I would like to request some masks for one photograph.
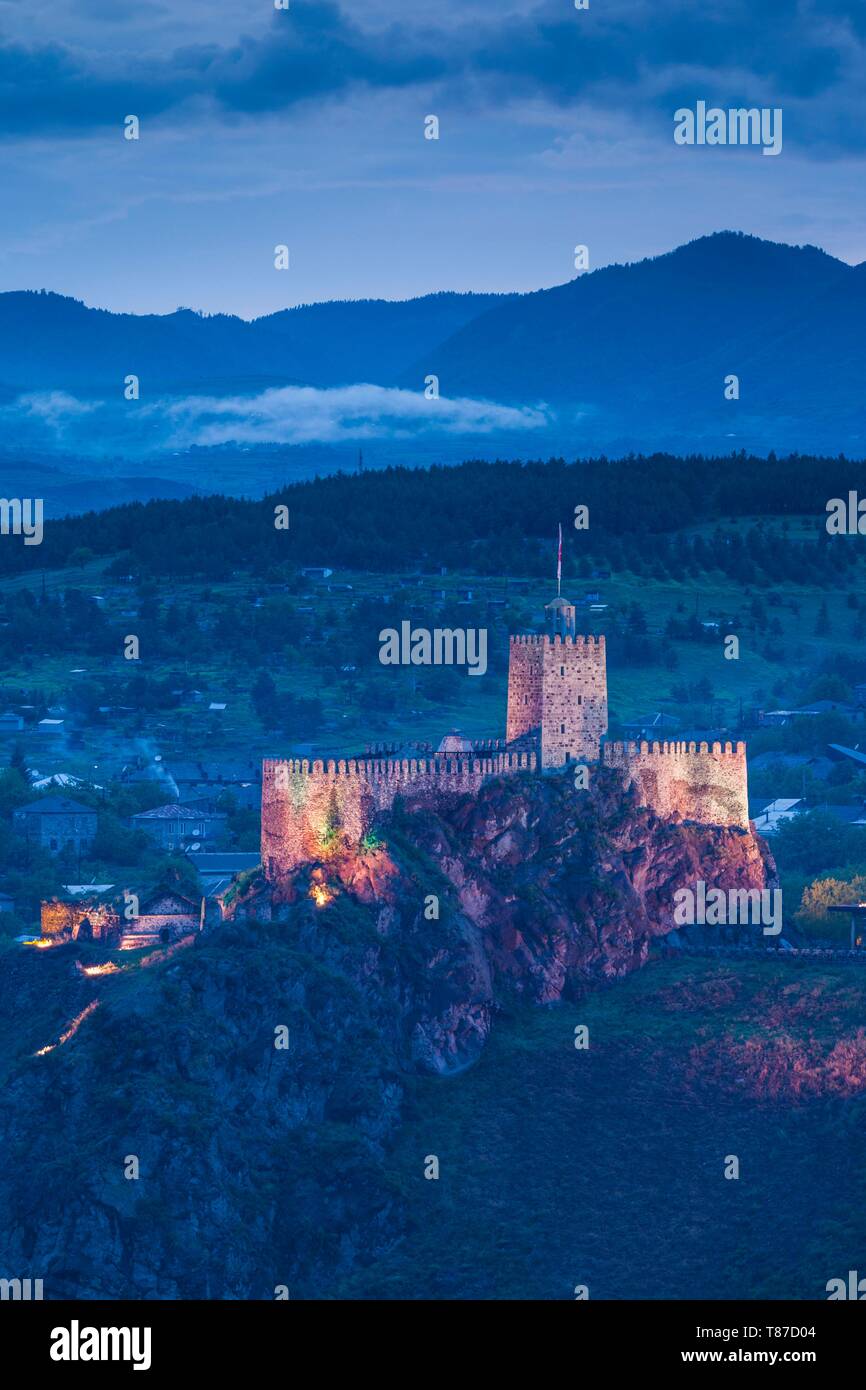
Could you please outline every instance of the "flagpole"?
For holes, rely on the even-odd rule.
[[[562,550],[562,528],[560,523],[558,529],[558,547],[557,570],[557,598],[561,597],[561,572]]]

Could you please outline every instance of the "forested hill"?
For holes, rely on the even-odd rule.
[[[361,382],[393,383],[415,361],[487,309],[510,298],[506,295],[441,292],[403,301],[369,300],[324,302],[287,309],[250,321],[224,314],[204,315],[185,308],[165,315],[111,313],[54,293],[20,291],[0,293],[0,381],[9,391],[43,389],[115,394],[123,363],[147,382],[149,391],[182,392],[205,385],[213,391],[257,388],[298,383],[320,387]]]
[[[831,576],[852,557],[859,544],[834,543],[825,528],[827,501],[858,487],[863,466],[850,460],[799,456],[763,459],[740,454],[719,458],[654,455],[612,461],[602,458],[579,462],[467,462],[454,468],[402,468],[304,481],[258,501],[215,496],[127,505],[46,523],[43,544],[27,546],[21,537],[7,536],[0,545],[0,574],[54,568],[96,556],[112,557],[112,572],[223,577],[236,569],[261,574],[275,567],[305,565],[396,571],[447,565],[487,573],[542,573],[550,569],[558,522],[579,542],[566,548],[571,559],[594,557],[611,568],[655,566],[674,575],[691,565],[731,569],[747,582],[753,572],[797,580],[806,543],[813,577]],[[773,535],[759,533],[752,518],[783,518],[814,515],[816,540],[797,541],[775,525]],[[688,528],[698,528],[687,555],[670,538]],[[575,507],[589,507],[589,529],[574,531]],[[289,529],[275,527],[275,506],[289,507]],[[713,543],[712,525],[724,528],[724,542]]]

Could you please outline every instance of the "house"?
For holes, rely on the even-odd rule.
[[[305,567],[300,570],[301,576],[316,581],[323,581],[328,579],[332,576],[333,572],[332,568],[322,567]]]
[[[8,711],[0,715],[0,734],[21,732],[24,728],[24,721],[22,716],[13,712]]]
[[[829,744],[828,749],[832,758],[836,761],[841,761],[846,760],[851,762],[861,769],[866,769],[866,752],[862,751],[858,748],[853,748],[843,745],[833,744]]]
[[[858,706],[842,701],[822,699],[800,708],[793,712],[798,716],[814,716],[832,713],[841,714],[846,718],[862,723],[863,710]]]
[[[169,943],[181,937],[200,930],[202,925],[204,906],[201,899],[191,896],[173,887],[164,887],[157,890],[139,901],[137,914],[124,920],[120,943],[120,949],[132,949]]]
[[[50,796],[18,808],[13,815],[14,822],[21,830],[29,842],[38,844],[54,853],[70,850],[79,854],[88,850],[96,834],[97,826],[97,814],[91,808],[69,798],[57,796]]]
[[[750,802],[749,813],[758,833],[763,836],[770,836],[778,832],[781,825],[791,820],[808,809],[805,801],[801,798],[780,798],[766,802],[759,802],[754,807]]]
[[[147,784],[158,783],[162,784],[166,795],[179,797],[180,793],[178,785],[159,756],[149,763],[144,763],[142,759],[135,763],[124,766],[121,772],[121,781],[126,784]]]
[[[46,737],[57,737],[63,735],[64,731],[64,720],[61,718],[44,718],[37,723],[37,732]]]
[[[131,816],[130,824],[132,828],[144,832],[163,850],[181,849],[194,840],[217,840],[225,833],[226,813],[199,810],[186,806],[167,804]]]
[[[623,732],[628,738],[637,740],[652,738],[662,740],[669,737],[681,728],[681,720],[674,716],[663,712],[655,712],[637,720],[623,724]]]
[[[54,787],[72,789],[89,785],[85,780],[73,774],[62,772],[43,777],[37,776],[32,784],[33,790],[42,791]]]
[[[787,709],[778,709],[769,711],[759,710],[757,713],[757,723],[760,726],[773,727],[785,727],[794,720],[794,711]]]
[[[204,790],[222,790],[252,784],[261,785],[261,763],[257,761],[246,762],[225,760],[220,762],[180,762],[172,764],[171,775],[183,800],[192,790],[199,794]]]
[[[73,887],[77,890],[42,901],[40,907],[41,937],[58,942],[75,940],[88,941],[98,940],[112,946],[116,945],[120,935],[123,905],[118,903],[111,886],[87,885]]]
[[[785,727],[800,721],[813,719],[821,715],[832,713],[840,714],[849,719],[862,721],[863,710],[844,702],[825,700],[818,700],[807,706],[794,709],[780,709],[769,711],[760,711],[758,715],[758,723],[765,726],[778,727]]]
[[[805,754],[788,753],[780,751],[768,751],[749,760],[749,772],[760,772],[769,769],[775,771],[786,770],[802,774],[806,773],[814,779],[824,781],[832,770],[833,764],[830,758]],[[862,760],[866,765],[866,754]]]
[[[229,798],[235,809],[259,811],[261,803],[261,787],[257,784],[246,784],[242,785],[232,784],[231,786],[220,788],[216,786],[201,786],[195,796],[186,795],[182,804],[196,811],[215,812],[222,810],[225,803],[220,804],[220,798],[225,797]]]
[[[260,862],[260,855],[259,851],[220,853],[189,849],[187,856],[196,869],[202,884],[206,891],[224,891],[235,877],[257,867]]]

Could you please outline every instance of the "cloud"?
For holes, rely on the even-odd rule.
[[[149,118],[187,115],[198,106],[230,117],[286,110],[302,101],[336,96],[360,85],[385,90],[440,85],[450,101],[483,105],[541,98],[559,107],[585,102],[662,122],[676,107],[702,97],[717,105],[789,105],[801,144],[821,143],[828,135],[858,149],[866,139],[863,87],[866,34],[861,0],[728,0],[716,9],[685,0],[626,0],[577,12],[566,0],[544,0],[528,13],[494,7],[492,19],[471,12],[462,19],[456,6],[424,7],[424,18],[414,20],[394,5],[399,21],[365,26],[332,0],[314,0],[271,15],[266,27],[258,15],[251,33],[228,33],[236,6],[224,12],[222,38],[212,19],[207,41],[162,48],[153,38],[139,51],[110,48],[103,52],[57,41],[38,47],[11,43],[0,49],[0,122],[7,133],[52,130],[61,134],[119,124],[128,112]]]
[[[171,423],[170,448],[231,443],[279,443],[288,444],[333,443],[372,438],[408,438],[421,433],[488,434],[496,430],[534,430],[550,423],[544,407],[516,408],[465,398],[427,400],[422,393],[367,384],[336,388],[287,387],[268,390],[254,397],[188,397],[179,402],[162,402],[151,409]]]
[[[83,401],[63,391],[28,393],[0,410],[0,420],[5,436],[26,443],[61,446],[84,454],[117,452],[130,455],[234,444],[264,444],[287,445],[330,444],[377,439],[410,439],[425,436],[488,436],[497,431],[530,432],[550,425],[551,414],[543,406],[514,408],[487,401],[462,398],[427,400],[422,392],[360,384],[337,388],[290,387],[270,389],[256,395],[168,397],[136,406],[103,401]]]
[[[214,42],[191,44],[163,53],[153,49],[142,53],[112,49],[100,54],[55,42],[37,48],[14,42],[0,46],[0,121],[7,134],[54,130],[58,136],[122,123],[125,114],[154,118],[196,103],[215,106],[224,112],[250,115],[288,108],[306,99],[337,94],[356,83],[388,88],[415,84],[442,76],[450,65],[446,55],[437,51],[437,45],[398,23],[375,33],[365,33],[330,0],[314,0],[288,12],[272,12],[272,24],[262,37],[241,36],[227,45]]]

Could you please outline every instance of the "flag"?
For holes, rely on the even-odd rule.
[[[557,577],[558,595],[559,595],[561,584],[562,543],[562,528],[560,522],[558,530],[558,547],[557,570]]]

